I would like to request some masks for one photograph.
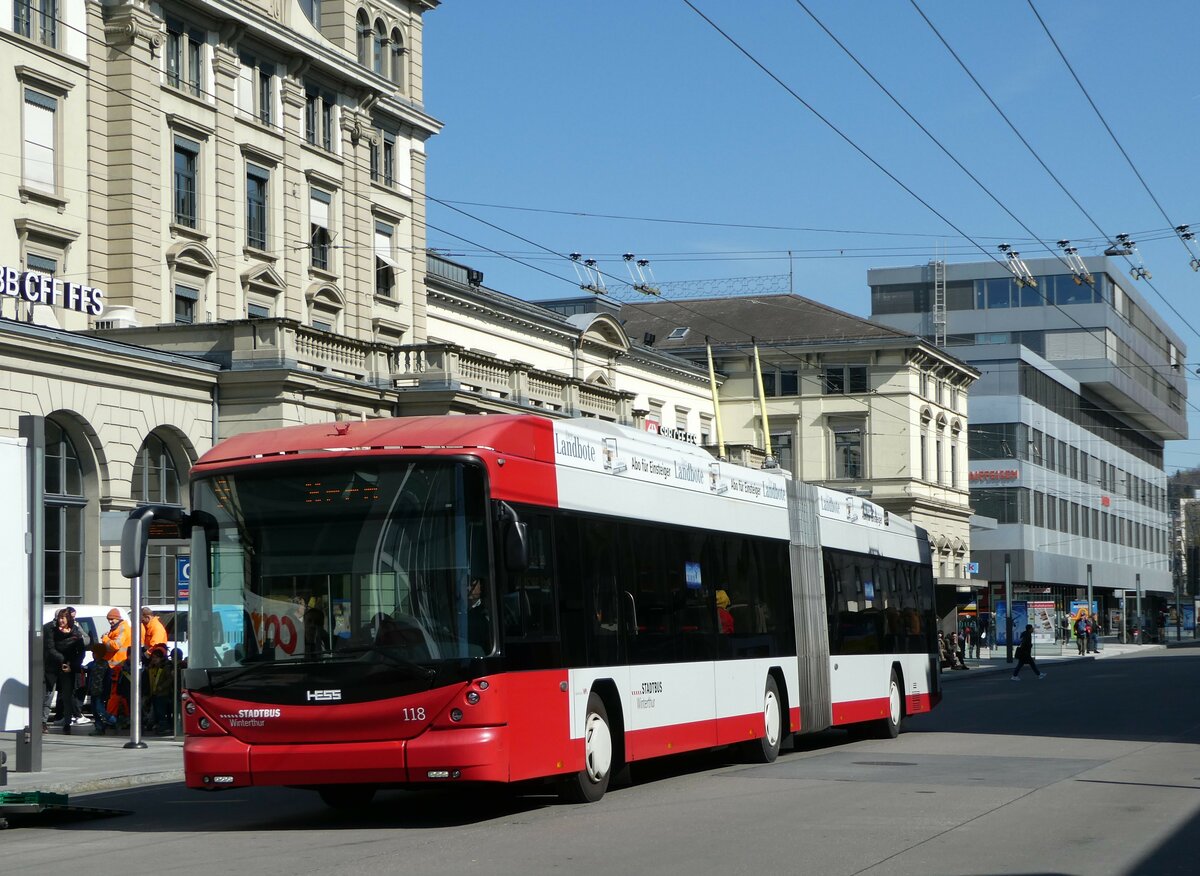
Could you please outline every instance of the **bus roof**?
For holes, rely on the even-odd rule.
[[[553,432],[551,419],[533,415],[448,415],[438,416],[375,419],[363,421],[333,422],[243,433],[222,441],[200,457],[194,469],[199,473],[205,469],[272,457],[357,451],[488,448],[545,462],[553,462]]]

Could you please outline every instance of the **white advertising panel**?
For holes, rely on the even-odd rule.
[[[31,614],[28,598],[28,559],[25,547],[27,520],[26,450],[24,441],[0,437],[0,494],[7,499],[0,503],[0,597],[7,609],[0,613],[0,731],[15,731],[29,725],[28,632]]]

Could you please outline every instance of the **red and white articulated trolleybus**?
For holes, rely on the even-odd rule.
[[[924,531],[856,497],[803,484],[779,472],[721,463],[696,446],[596,420],[553,420],[531,415],[422,417],[295,427],[232,437],[203,456],[192,471],[190,664],[185,674],[186,784],[199,790],[275,785],[315,789],[332,805],[364,804],[378,788],[548,780],[570,801],[597,801],[625,765],[662,755],[737,744],[749,758],[770,763],[788,735],[861,722],[894,737],[904,715],[930,710],[939,699],[930,544]]]

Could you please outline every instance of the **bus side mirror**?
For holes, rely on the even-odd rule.
[[[500,502],[498,510],[498,517],[503,545],[506,570],[512,573],[525,571],[529,566],[527,525],[521,521],[515,510],[505,502]]]
[[[126,578],[140,577],[143,573],[147,546],[150,539],[159,540],[185,541],[190,538],[191,524],[190,516],[182,507],[162,505],[143,505],[131,511],[124,525],[121,542],[121,573]]]

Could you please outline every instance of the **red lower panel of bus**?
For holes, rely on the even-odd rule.
[[[833,719],[833,726],[874,720],[887,717],[890,709],[889,697],[881,697],[854,701],[842,702],[835,702],[832,707]]]
[[[889,698],[882,697],[853,701],[834,703],[832,708],[833,716],[833,725],[842,725],[875,720],[888,717],[890,707]],[[931,711],[934,704],[931,694],[906,694],[905,701],[905,715],[911,715]]]
[[[184,757],[188,787],[214,789],[252,785],[381,784],[418,783],[441,780],[429,774],[444,771],[458,781],[502,782],[509,781],[508,729],[494,727],[431,731],[414,740],[290,745],[248,745],[230,736],[186,739]]]

